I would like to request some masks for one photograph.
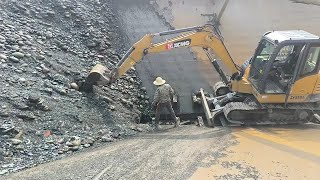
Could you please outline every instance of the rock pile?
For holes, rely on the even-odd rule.
[[[30,167],[54,159],[59,158],[76,151],[106,142],[112,142],[125,136],[132,135],[139,131],[143,131],[149,127],[135,124],[139,119],[142,110],[148,102],[148,97],[141,87],[141,83],[135,74],[135,69],[130,70],[125,76],[109,87],[94,87],[94,93],[88,94],[79,91],[79,86],[93,66],[98,63],[102,63],[112,69],[124,53],[124,45],[118,32],[117,20],[112,11],[112,0],[101,1],[73,0],[64,1],[48,0],[44,1],[40,0],[12,0],[0,2],[0,145],[0,175]]]

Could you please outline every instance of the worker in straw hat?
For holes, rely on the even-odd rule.
[[[157,77],[155,81],[152,83],[157,86],[158,86],[154,96],[154,99],[152,105],[156,107],[155,122],[155,128],[158,129],[161,127],[159,125],[160,113],[163,108],[165,108],[169,111],[172,118],[175,122],[175,126],[173,127],[178,127],[180,126],[180,122],[179,118],[177,118],[171,104],[171,98],[174,94],[174,90],[172,88],[169,84],[165,84],[166,82],[165,80],[160,77]]]

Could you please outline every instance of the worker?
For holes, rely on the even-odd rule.
[[[176,116],[172,106],[171,99],[174,94],[174,90],[172,88],[169,84],[165,84],[166,82],[165,80],[160,77],[157,77],[153,83],[154,85],[158,86],[155,93],[153,103],[152,102],[153,107],[156,107],[155,122],[155,127],[156,129],[160,129],[159,122],[161,110],[164,108],[166,108],[169,112],[171,116],[171,117],[175,122],[174,128],[175,127],[179,127],[180,125],[180,120]]]

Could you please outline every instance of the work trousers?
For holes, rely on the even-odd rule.
[[[164,103],[158,103],[156,109],[155,120],[155,124],[159,124],[160,114],[162,109],[165,108],[169,111],[170,114],[172,119],[173,119],[176,124],[177,122],[177,120],[174,110],[173,110],[171,102],[166,102]]]

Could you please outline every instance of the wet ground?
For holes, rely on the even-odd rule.
[[[89,152],[85,152],[69,158],[46,164],[9,176],[8,179],[44,179],[49,177],[52,179],[246,179],[318,179],[320,164],[320,152],[319,154],[320,141],[316,135],[320,133],[320,125],[308,124],[309,125],[298,126],[235,128],[230,129],[224,128],[205,128],[193,126],[184,126],[179,129],[174,129],[170,126],[164,126],[162,132],[143,134],[137,137],[112,144]]]
[[[55,179],[85,179],[186,179],[191,176],[199,165],[207,165],[202,160],[206,157],[212,155],[216,157],[222,156],[221,151],[233,143],[229,130],[218,128],[213,129],[205,128],[201,128],[194,126],[186,126],[179,129],[172,129],[172,126],[163,126],[164,130],[158,133],[142,134],[136,138],[119,142],[106,147],[100,148],[94,151],[85,153],[53,163],[46,164],[33,169],[10,176],[9,179],[42,179],[48,177]]]
[[[214,163],[209,167],[205,167],[199,168],[193,175],[191,179],[242,179],[249,176],[252,179],[318,179],[320,164],[320,153],[319,155],[320,142],[316,135],[319,134],[319,125],[310,125],[297,126],[271,127],[247,128],[241,128],[233,129],[233,133],[235,136],[238,144],[229,148],[225,152],[227,155],[218,160],[218,163]],[[209,161],[213,159],[209,157],[205,161]]]

